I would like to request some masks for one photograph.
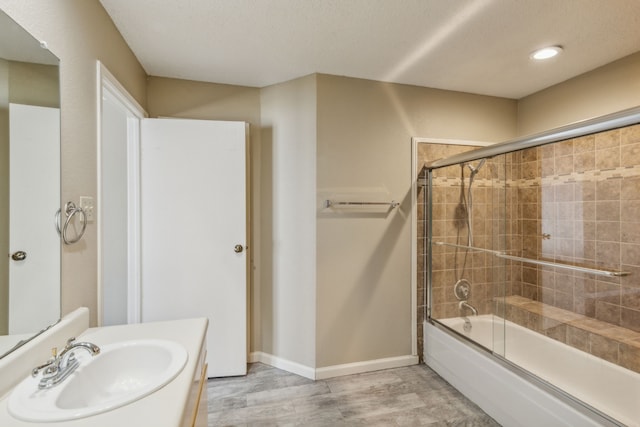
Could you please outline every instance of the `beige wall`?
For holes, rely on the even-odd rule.
[[[521,99],[518,103],[518,135],[526,135],[542,131],[578,121],[600,116],[640,105],[640,52],[638,52],[589,72]]]
[[[316,106],[316,75],[312,75],[261,89],[262,161],[263,168],[262,207],[261,211],[263,236],[262,244],[261,305],[262,351],[288,361],[310,368],[316,367],[316,228],[315,224],[316,160],[316,135],[317,129]]]
[[[147,87],[148,114],[152,117],[169,117],[216,120],[244,121],[250,124],[250,160],[251,190],[250,198],[251,212],[251,239],[249,243],[249,252],[251,259],[249,300],[249,323],[250,327],[249,342],[250,352],[260,348],[260,268],[261,222],[261,206],[260,193],[262,184],[261,173],[260,108],[260,88],[237,86],[155,77],[149,77]]]
[[[390,357],[410,355],[412,350],[411,329],[411,136],[488,141],[502,141],[515,136],[516,101],[506,99],[327,75],[318,75],[318,109],[317,186],[320,194],[338,192],[342,189],[369,189],[386,188],[391,198],[402,203],[385,217],[374,217],[319,213],[317,227],[317,367]]]
[[[50,49],[60,60],[62,191],[62,200],[77,201],[81,195],[97,197],[96,151],[97,126],[96,121],[96,59],[101,60],[105,65],[138,101],[142,106],[146,106],[146,74],[97,0],[0,0],[0,8],[14,19],[36,38],[47,42]],[[80,306],[90,307],[91,323],[96,324],[97,278],[97,247],[95,223],[89,225],[85,237],[78,244],[64,247],[62,257],[62,310],[65,314]]]
[[[9,80],[10,102],[14,103],[47,107],[59,108],[60,104],[59,75],[59,66],[9,61]]]

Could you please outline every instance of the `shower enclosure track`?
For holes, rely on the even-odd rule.
[[[515,261],[558,268],[592,274],[601,276],[614,277],[620,277],[629,275],[631,272],[623,271],[618,271],[597,269],[560,263],[556,262],[539,260],[530,258],[509,255],[504,252],[469,246],[455,244],[443,242],[433,242],[434,245],[452,247],[476,251],[480,252],[489,253],[499,258]]]
[[[494,144],[474,150],[468,151],[445,158],[436,160],[424,165],[428,169],[434,169],[494,156],[514,151],[527,149],[550,143],[582,136],[640,123],[640,107],[634,107],[622,111],[595,118],[580,121],[548,131],[521,137],[501,143]]]

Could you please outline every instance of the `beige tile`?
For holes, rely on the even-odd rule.
[[[636,200],[640,199],[640,177],[631,177],[627,178],[624,178],[621,183],[621,198],[624,200]]]
[[[598,221],[596,224],[596,240],[600,241],[604,241],[615,242],[620,241],[621,232],[620,229],[620,222]]]
[[[562,184],[555,186],[555,202],[571,202],[575,200],[576,184],[572,183],[568,184]]]
[[[621,309],[619,305],[610,304],[606,302],[600,301],[596,301],[596,309],[595,316],[597,320],[614,325],[620,325]]]
[[[529,162],[538,160],[539,156],[538,147],[533,147],[535,148],[526,149],[521,151],[521,158],[523,162]]]
[[[596,319],[585,317],[579,319],[568,322],[570,325],[582,330],[598,334],[602,334],[604,330],[610,329],[612,325]]]
[[[588,352],[590,348],[589,336],[589,332],[572,326],[567,324],[566,333],[566,343],[571,346],[578,349],[583,351]]]
[[[640,331],[640,310],[634,310],[626,308],[621,308],[621,319],[620,326],[636,331]]]
[[[581,153],[595,150],[595,135],[590,135],[574,139],[574,153]]]
[[[625,144],[640,143],[640,125],[636,124],[636,125],[625,127],[620,130],[621,138],[621,144]]]
[[[576,202],[576,206],[575,211],[576,211],[576,215],[575,219],[577,220],[592,221],[596,220],[596,212],[597,202],[591,201],[584,201],[582,202]]]
[[[540,176],[541,168],[540,163],[536,161],[527,162],[523,163],[522,168],[522,178],[529,180],[533,179]]]
[[[525,323],[523,326],[531,330],[538,332],[544,332],[542,324],[544,319],[538,313],[528,312],[526,315]]]
[[[627,265],[640,266],[640,244],[633,244],[621,243],[621,262]]]
[[[574,230],[576,238],[580,237],[584,240],[595,240],[596,236],[596,222],[588,220],[580,221],[582,220],[578,220],[574,222]]]
[[[600,201],[603,200],[619,200],[621,192],[621,179],[606,179],[608,180],[598,181],[595,183],[596,189],[596,200]]]
[[[539,147],[542,158],[553,158],[555,155],[555,149],[558,145],[554,143],[553,144],[549,144]]]
[[[605,148],[618,147],[620,144],[620,130],[618,129],[608,131],[595,134],[595,146],[597,150]]]
[[[595,182],[587,181],[583,181],[575,184],[575,188],[576,200],[585,202],[590,201],[596,201],[595,193],[596,195],[596,186]]]
[[[621,221],[632,222],[636,222],[636,227],[640,228],[640,200],[621,200]]]
[[[538,219],[538,214],[539,216],[538,209],[539,205],[536,203],[525,203],[521,205],[522,209],[522,215],[523,219]]]
[[[626,167],[634,166],[636,165],[640,165],[640,143],[634,143],[636,144],[623,145],[621,148],[621,166]]]
[[[618,306],[620,305],[621,287],[620,285],[605,282],[598,280],[596,282],[595,299],[601,302],[604,302]]]
[[[574,296],[574,309],[576,313],[589,317],[595,317],[595,300],[591,297]]]
[[[555,290],[547,288],[539,288],[539,298],[540,302],[547,306],[551,307],[556,304],[555,303]]]
[[[541,162],[540,170],[541,172],[541,177],[550,177],[555,175],[556,173],[555,164],[553,160],[546,159],[542,161]]]
[[[627,243],[631,243],[640,244],[640,223],[634,221],[634,222],[620,222],[621,234],[621,242]]]
[[[620,167],[620,147],[615,147],[617,148],[596,149],[595,154],[595,168],[599,170],[606,169],[611,169],[615,168]]]
[[[621,343],[619,346],[619,359],[620,365],[626,368],[636,372],[640,372],[640,346],[635,346],[628,343]]]
[[[573,302],[573,294],[561,292],[556,290],[555,295],[555,306],[561,309],[569,311],[572,310],[574,306]]]
[[[510,296],[506,298],[505,299],[505,303],[516,306],[522,306],[522,305],[531,303],[531,300],[528,299],[521,296]]]
[[[580,207],[577,203],[573,202],[569,202],[567,203],[557,203],[556,224],[556,234],[560,237],[574,237],[573,230],[573,223],[577,220],[576,210]],[[564,233],[561,231],[564,230]]]
[[[636,266],[628,265],[623,263],[620,268],[621,271],[625,271],[631,273],[627,276],[621,277],[621,285],[627,287],[639,289],[640,287],[640,280],[637,278],[640,277],[640,266]]]
[[[527,298],[534,300],[538,300],[538,288],[536,285],[532,285],[525,283],[523,283],[522,290],[522,295]]]
[[[596,201],[596,220],[601,221],[620,221],[620,201]]]
[[[556,157],[573,155],[573,152],[574,140],[567,140],[555,144],[555,155]]]
[[[597,357],[604,359],[613,363],[618,363],[618,348],[619,344],[617,341],[609,339],[605,337],[594,334],[590,334],[590,353]]]
[[[561,157],[557,157],[555,160],[555,173],[558,175],[570,174],[574,171],[573,167],[574,165],[573,156],[565,156]]]
[[[601,335],[608,337],[606,338],[614,339],[621,342],[631,341],[640,339],[640,333],[624,327],[619,327],[613,326],[601,332]]]
[[[587,151],[589,152],[576,153],[574,156],[574,172],[580,172],[591,171],[595,169],[595,151]],[[543,167],[544,169],[544,162]]]

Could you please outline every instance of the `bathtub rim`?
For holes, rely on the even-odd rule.
[[[426,335],[428,324],[469,348],[473,349],[516,376],[522,380],[527,382],[534,387],[556,399],[568,406],[575,411],[606,427],[626,427],[626,424],[621,422],[568,393],[549,382],[539,377],[491,350],[481,345],[444,324],[436,319],[429,318],[424,320],[424,334]],[[425,336],[424,340],[425,344],[424,356],[425,364],[429,365],[427,355],[427,341]]]

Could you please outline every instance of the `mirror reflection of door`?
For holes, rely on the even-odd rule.
[[[29,339],[58,320],[60,313],[60,261],[61,247],[52,219],[60,204],[60,151],[59,122],[47,131],[33,118],[29,120],[29,132],[41,129],[53,145],[45,147],[22,147],[10,143],[10,104],[25,106],[48,107],[47,111],[58,111],[60,107],[59,60],[38,40],[32,36],[5,13],[0,10],[0,253],[2,257],[0,264],[0,359],[16,345]],[[44,201],[39,192],[32,195],[18,185],[19,179],[10,177],[11,171],[17,173],[21,171],[29,176],[33,184],[37,178],[41,184],[46,185],[42,190],[46,200],[56,198],[55,205],[42,210]],[[16,285],[17,275],[42,267],[30,268],[37,263],[55,266],[47,271],[42,270],[42,275],[47,275],[46,282],[39,282],[37,291],[27,286]],[[11,228],[10,213],[13,218],[28,223],[30,239],[38,242],[36,247],[28,247]],[[27,156],[32,155],[40,159],[48,156],[45,170],[39,170]],[[34,203],[11,209],[10,191],[12,196],[23,195],[20,203]],[[11,255],[22,251],[27,255],[23,260],[12,260]],[[57,243],[45,246],[52,248],[50,253],[41,243],[49,241],[55,238]],[[36,229],[40,229],[40,223],[45,233],[40,239],[35,237]],[[10,151],[20,164],[11,166]],[[10,299],[10,269],[14,284]],[[24,298],[28,292],[34,292],[28,299]],[[31,215],[35,215],[34,223],[30,224]],[[50,290],[43,289],[45,285],[51,286]],[[10,180],[14,188],[10,190]]]
[[[59,318],[60,290],[59,286],[60,268],[59,258],[50,255],[59,252],[60,241],[54,226],[54,215],[60,204],[59,181],[59,165],[60,161],[59,144],[59,109],[28,105],[10,104],[9,113],[10,147],[10,208],[9,267],[9,307],[21,307],[21,310],[9,310],[9,334],[34,333],[45,325],[53,323]]]

